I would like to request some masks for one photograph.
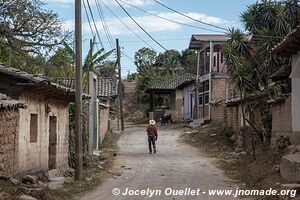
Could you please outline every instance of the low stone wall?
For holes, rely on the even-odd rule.
[[[0,175],[10,176],[15,174],[17,169],[18,160],[17,156],[18,148],[17,144],[18,142],[19,117],[19,112],[17,108],[13,110],[0,110]]]

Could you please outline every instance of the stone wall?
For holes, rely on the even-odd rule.
[[[19,113],[18,109],[14,109],[16,110],[0,110],[0,175],[3,175],[10,176],[15,174],[17,168],[17,164],[18,160],[17,157],[18,147],[17,145],[18,141]]]
[[[109,107],[100,105],[99,108],[99,115],[100,113],[99,120],[99,143],[100,145],[105,137],[105,136],[108,132],[110,128],[110,118]]]
[[[58,102],[54,100],[46,99],[34,96],[28,95],[24,95],[20,97],[20,101],[25,102],[28,107],[29,108],[20,110],[19,142],[18,147],[19,151],[18,156],[18,173],[32,173],[44,171],[48,171],[49,153],[49,120],[50,116],[56,117],[57,124],[56,125],[57,134],[56,139],[56,158],[53,158],[56,160],[55,167],[61,171],[68,168],[68,162],[69,120],[68,103],[62,102]],[[38,119],[37,122],[37,142],[30,142],[30,122],[31,114],[36,114]]]

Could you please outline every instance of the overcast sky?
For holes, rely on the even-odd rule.
[[[216,30],[214,32],[185,26],[167,21],[148,14],[120,2],[136,21],[167,49],[176,49],[180,51],[187,48],[192,34],[211,33],[209,34],[219,33],[221,30],[204,25],[186,18],[167,9],[152,0],[122,0],[145,10],[163,17],[187,24],[204,28]],[[249,5],[257,1],[255,0],[159,0],[164,4],[187,15],[204,22],[227,28],[232,27],[242,27],[240,20],[240,13],[246,9],[248,4]],[[112,15],[106,7],[99,1],[102,5],[105,18],[107,23],[108,29],[113,39],[119,38],[122,51],[130,57],[122,56],[122,74],[125,75],[129,72],[135,72],[135,67],[133,61],[133,55],[140,48],[149,46],[143,42],[126,28],[116,17]],[[74,30],[74,4],[75,0],[42,0],[47,3],[46,8],[50,9],[58,13],[59,17],[64,19],[64,29],[69,30]],[[114,0],[102,0],[117,16],[152,47],[158,52],[164,51],[161,47],[154,42],[137,26],[134,23],[118,5]],[[97,8],[95,0],[89,0],[100,35],[101,39],[106,50],[109,51],[111,47],[105,34]],[[92,34],[82,5],[83,27],[83,52],[85,57]]]

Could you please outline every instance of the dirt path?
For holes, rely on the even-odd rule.
[[[158,154],[148,154],[147,139],[145,133],[145,126],[134,126],[126,129],[126,133],[122,135],[118,143],[120,148],[120,152],[115,161],[114,165],[113,172],[123,172],[109,179],[100,187],[80,199],[87,200],[111,200],[115,199],[122,200],[128,199],[129,200],[150,199],[146,196],[132,196],[118,195],[114,196],[111,191],[115,188],[119,188],[122,194],[127,188],[137,190],[147,190],[147,188],[154,190],[161,190],[161,195],[158,191],[152,199],[201,199],[205,200],[210,199],[237,199],[230,196],[210,196],[207,194],[209,189],[236,189],[238,186],[231,180],[225,177],[222,171],[211,164],[212,160],[202,155],[199,150],[186,144],[178,142],[180,130],[173,129],[164,127],[164,128],[159,127],[159,138],[157,144]],[[200,196],[165,196],[165,188],[180,189],[188,188],[195,189],[201,188]],[[206,191],[206,194],[201,193]]]

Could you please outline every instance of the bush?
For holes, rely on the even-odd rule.
[[[288,136],[283,136],[282,134],[280,137],[276,139],[277,148],[277,152],[281,154],[282,153],[285,151],[287,147],[291,144]]]
[[[212,125],[208,132],[210,135],[215,134],[217,135],[225,138],[229,140],[227,141],[230,141],[230,139],[234,133],[233,128],[227,124],[223,123],[219,123],[215,124],[212,124]]]

